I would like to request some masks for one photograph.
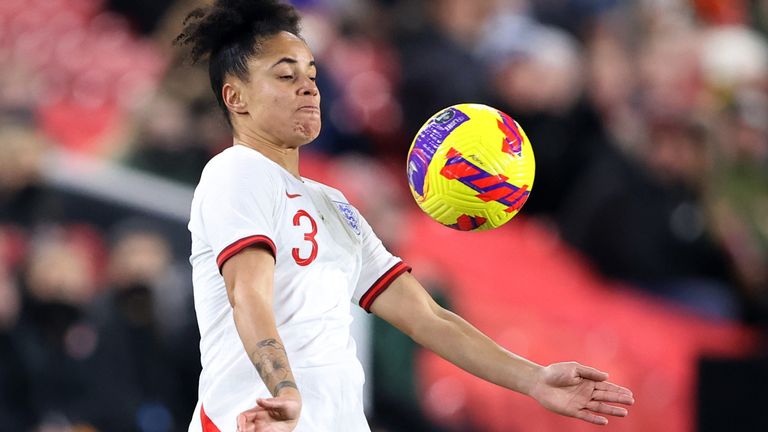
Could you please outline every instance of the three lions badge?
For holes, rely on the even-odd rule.
[[[342,215],[349,226],[358,236],[361,235],[361,230],[358,215],[356,211],[349,203],[334,201],[335,206],[341,215]]]

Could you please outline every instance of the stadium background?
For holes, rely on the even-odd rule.
[[[295,2],[304,15],[304,34],[318,59],[324,123],[322,136],[303,153],[302,174],[341,188],[365,215],[390,249],[404,257],[435,296],[508,348],[541,363],[575,359],[612,372],[612,379],[633,389],[638,400],[628,418],[612,421],[606,431],[768,431],[766,325],[768,296],[768,0],[304,0]],[[0,431],[184,431],[195,402],[199,358],[191,292],[186,221],[191,191],[207,159],[231,143],[226,126],[211,97],[205,69],[186,64],[171,42],[195,0],[1,0],[0,5]],[[477,234],[457,233],[431,222],[419,212],[407,189],[404,160],[412,136],[423,121],[440,108],[460,102],[481,102],[503,109],[519,121],[532,141],[539,165],[533,192],[521,215],[499,231]],[[357,323],[369,385],[369,415],[374,431],[587,431],[594,427],[549,414],[525,398],[475,379],[416,347],[382,322],[361,315]]]

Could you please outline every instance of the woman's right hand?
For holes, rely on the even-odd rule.
[[[257,406],[238,415],[237,420],[237,432],[288,432],[294,430],[298,422],[302,404],[299,393],[293,389],[286,389],[279,396],[271,398],[257,400]]]

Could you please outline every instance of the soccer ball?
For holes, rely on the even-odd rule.
[[[517,214],[529,196],[534,181],[535,161],[530,142],[520,126],[506,114],[494,108],[480,104],[458,104],[439,111],[424,124],[412,142],[407,159],[407,174],[411,191],[420,208],[431,217],[442,224],[461,231],[478,231],[496,228],[504,224]]]

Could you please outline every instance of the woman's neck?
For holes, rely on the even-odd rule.
[[[301,179],[299,172],[299,147],[288,148],[280,146],[262,138],[241,134],[237,134],[234,138],[234,144],[238,144],[256,150],[285,169],[297,179]]]

